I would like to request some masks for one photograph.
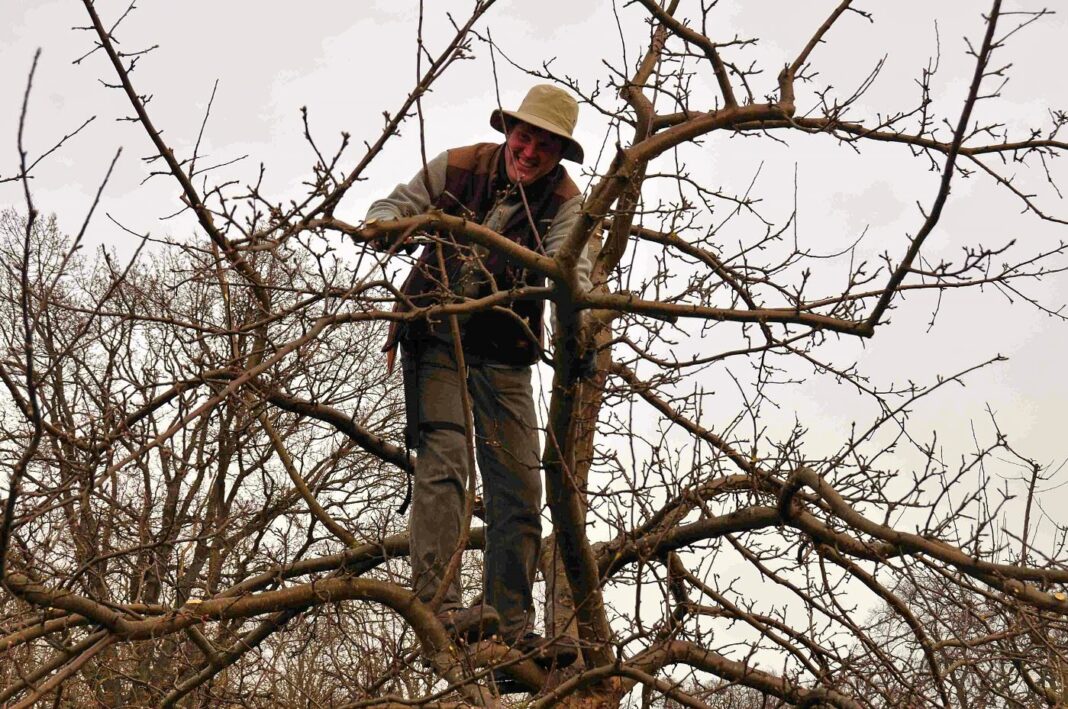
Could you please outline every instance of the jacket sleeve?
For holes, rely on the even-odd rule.
[[[427,163],[425,170],[421,170],[407,183],[398,184],[388,196],[372,203],[365,217],[365,221],[375,220],[384,221],[413,216],[424,213],[429,209],[444,189],[448,159],[447,151],[441,153]]]
[[[565,202],[560,208],[552,222],[549,229],[542,242],[546,255],[553,256],[562,246],[571,229],[579,219],[583,198],[581,194]],[[585,245],[576,262],[576,270],[580,289],[584,292],[589,292],[592,287],[590,276],[592,266],[588,256],[588,245]]]
[[[546,255],[553,256],[563,245],[571,229],[579,219],[583,198],[581,194],[565,202],[559,210],[542,242]],[[576,270],[579,288],[584,292],[589,292],[592,288],[590,277],[592,265],[588,255],[588,244],[585,244],[576,262]],[[558,327],[556,308],[555,302],[551,302],[550,313],[550,321],[554,332]],[[583,310],[581,317],[586,317]]]

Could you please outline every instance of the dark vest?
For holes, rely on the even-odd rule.
[[[462,340],[465,353],[475,359],[511,365],[530,365],[537,361],[540,353],[543,327],[543,302],[539,300],[517,300],[509,308],[511,312],[482,311],[462,319]],[[504,172],[501,145],[484,143],[449,151],[444,190],[432,206],[448,214],[482,224],[511,186]],[[426,247],[405,281],[403,292],[417,308],[460,299],[458,292],[466,278],[471,278],[473,246],[463,234],[441,233],[444,274],[436,247]],[[580,193],[562,165],[524,189],[533,220],[522,207],[497,232],[531,250],[542,252],[541,241],[562,205]],[[478,276],[476,290],[466,292],[467,297],[483,297],[495,291],[505,291],[525,286],[543,286],[546,279],[505,260],[500,254],[492,252],[480,259],[482,266],[474,269]],[[448,331],[447,320],[439,317],[437,322],[419,321],[407,324],[397,335],[403,340],[416,340]],[[511,199],[519,198],[513,187]],[[484,273],[492,275],[492,284]],[[517,319],[525,320],[526,329]]]

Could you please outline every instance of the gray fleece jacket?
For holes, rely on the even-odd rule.
[[[445,187],[448,151],[441,153],[427,163],[426,178],[421,170],[406,184],[398,184],[388,196],[373,203],[367,212],[366,220],[384,221],[413,216],[426,212],[437,199]],[[542,241],[542,249],[546,255],[553,256],[560,248],[579,216],[583,197],[579,195],[564,203],[558,211]],[[503,202],[488,213],[483,225],[498,232],[522,206],[521,202]],[[584,248],[577,261],[576,268],[579,284],[583,291],[590,290],[591,263],[587,253],[588,249]]]

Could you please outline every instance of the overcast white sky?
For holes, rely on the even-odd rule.
[[[142,0],[117,33],[126,52],[159,44],[132,76],[139,91],[153,95],[148,110],[180,157],[190,155],[215,80],[219,88],[201,148],[203,165],[246,158],[212,176],[254,182],[261,162],[266,166],[265,192],[277,198],[297,197],[315,159],[303,138],[299,108],[307,105],[314,134],[323,151],[332,152],[344,130],[353,136],[343,167],[351,167],[380,130],[383,110],[394,111],[414,84],[416,0],[282,2],[278,0]],[[7,0],[0,11],[0,178],[15,173],[17,113],[34,49],[42,48],[27,124],[27,142],[32,158],[92,115],[97,120],[36,169],[32,186],[38,208],[57,214],[63,230],[76,231],[116,148],[125,149],[86,241],[128,255],[134,239],[106,218],[107,213],[136,232],[180,235],[194,233],[189,218],[159,221],[176,209],[177,186],[161,176],[143,185],[151,146],[136,124],[115,120],[131,113],[123,95],[101,84],[114,78],[99,51],[78,66],[70,62],[92,49],[92,37],[71,28],[88,23],[80,2]],[[874,386],[927,382],[1001,354],[1010,360],[969,377],[966,387],[950,386],[915,407],[912,433],[925,440],[937,429],[948,465],[973,449],[972,430],[989,440],[988,406],[1017,450],[1055,468],[1068,457],[1066,419],[1068,325],[990,290],[946,293],[934,329],[927,330],[935,298],[918,294],[900,300],[890,322],[870,342],[843,341],[832,354],[842,361],[857,359]],[[836,252],[869,230],[860,256],[873,259],[884,247],[899,255],[921,221],[916,204],[930,205],[938,176],[901,146],[867,145],[861,155],[822,136],[793,138],[787,143],[716,135],[690,154],[688,168],[711,186],[741,194],[759,170],[757,189],[766,216],[779,224],[791,214],[795,171],[799,187],[798,239],[816,252]],[[848,95],[885,56],[884,72],[851,115],[868,120],[915,104],[919,73],[941,45],[940,69],[932,86],[936,112],[954,117],[972,71],[961,36],[980,42],[986,3],[858,0],[857,6],[874,12],[874,24],[853,15],[843,19],[811,57],[820,88],[833,84],[838,95]],[[501,0],[480,24],[514,60],[530,67],[552,58],[554,69],[592,89],[614,68],[635,62],[647,33],[638,8],[603,2]],[[1001,100],[980,105],[976,120],[1005,123],[1017,139],[1049,124],[1049,109],[1068,109],[1066,18],[1058,14],[1024,30],[1010,42],[999,63],[1013,63]],[[1018,241],[1020,258],[1066,240],[1066,228],[1020,215],[1021,203],[980,176],[957,182],[940,226],[923,251],[928,261],[958,257],[963,246]],[[758,100],[774,91],[776,71],[797,53],[837,0],[722,2],[709,29],[715,39],[761,38],[743,53],[727,49],[727,59],[764,67],[752,83]],[[486,120],[496,102],[490,53],[485,43],[474,41],[475,58],[453,67],[425,100],[427,152],[497,137]],[[810,454],[836,449],[853,424],[868,425],[875,408],[848,386],[798,370],[806,382],[782,392],[779,410],[765,410],[769,432],[787,431],[796,419],[809,429]],[[411,175],[419,163],[418,130],[411,122],[345,200],[337,216],[358,222],[370,201]],[[424,35],[434,54],[452,34],[446,11],[463,21],[468,2],[428,2]],[[703,424],[717,430],[742,408],[740,396],[720,378],[707,385],[717,390]],[[1009,169],[1049,212],[1068,219],[1068,207],[1037,170]],[[608,122],[586,105],[576,134],[591,158],[598,154]],[[515,106],[532,81],[497,56],[501,102]],[[1056,276],[1026,289],[1054,310],[1068,301],[1068,276]],[[20,186],[0,183],[0,207],[23,208]],[[97,0],[100,13],[111,22],[128,7],[127,0]],[[842,287],[839,269],[813,278],[829,294]],[[1064,494],[1053,494],[1044,511],[1063,525]],[[711,97],[712,75],[701,67],[692,87]],[[724,242],[745,239],[755,223],[742,221]],[[810,86],[797,95],[802,111],[816,104]],[[706,341],[682,346],[707,352],[723,343]],[[1051,171],[1068,187],[1068,171],[1055,162]],[[751,584],[753,598],[777,590]],[[1039,9],[1039,5],[1011,2],[1008,9]]]
[[[281,2],[277,0],[226,0],[222,2],[142,0],[117,34],[127,51],[161,45],[142,60],[133,76],[139,90],[154,96],[148,109],[178,155],[190,154],[215,79],[220,85],[201,149],[205,163],[248,157],[214,176],[252,182],[261,162],[267,166],[266,192],[280,197],[297,195],[314,159],[303,139],[299,107],[307,105],[314,134],[324,151],[332,151],[342,130],[354,137],[345,166],[359,159],[361,141],[377,138],[384,110],[394,111],[414,83],[414,29],[419,5],[412,0]],[[137,124],[115,120],[131,113],[123,96],[100,83],[114,79],[99,51],[77,67],[70,62],[92,48],[92,37],[71,28],[88,23],[80,2],[7,0],[0,16],[0,177],[16,169],[15,129],[20,101],[34,49],[43,49],[30,104],[26,141],[33,157],[92,115],[96,121],[35,171],[32,185],[38,208],[58,215],[62,229],[75,232],[116,147],[125,150],[90,232],[89,243],[128,252],[132,238],[106,219],[106,213],[137,232],[180,234],[191,229],[188,220],[159,221],[175,209],[177,188],[163,177],[143,185],[150,146]],[[1002,353],[1011,359],[922,404],[914,420],[921,435],[937,426],[952,458],[969,448],[972,420],[985,427],[985,406],[997,412],[1002,428],[1020,452],[1054,465],[1068,457],[1068,440],[1064,435],[1068,326],[1025,305],[1008,306],[1002,295],[989,291],[946,294],[935,329],[927,331],[933,298],[915,295],[899,303],[891,324],[868,343],[843,343],[878,385],[930,380]],[[799,178],[799,235],[816,251],[834,252],[869,228],[869,258],[885,246],[898,254],[920,222],[915,202],[929,205],[937,176],[902,146],[870,145],[861,156],[823,136],[793,140],[788,144],[715,135],[689,165],[714,185],[742,193],[759,168],[768,216],[781,222],[790,214],[795,168]],[[933,86],[936,110],[953,117],[971,72],[961,36],[980,42],[986,3],[909,1],[857,3],[876,14],[874,24],[855,16],[844,18],[812,56],[820,87],[830,84],[846,96],[884,56],[886,69],[852,116],[869,120],[916,99],[919,72],[936,50],[936,28],[942,63]],[[530,66],[555,57],[552,67],[591,88],[609,74],[602,59],[617,67],[638,57],[646,31],[638,8],[617,6],[626,30],[617,31],[612,3],[502,0],[478,26],[517,61]],[[1022,31],[999,58],[1014,65],[1001,100],[981,105],[976,119],[1006,123],[1017,139],[1049,124],[1048,109],[1068,109],[1068,86],[1060,74],[1068,62],[1065,16],[1057,15]],[[930,260],[959,255],[962,245],[1019,240],[1022,255],[1065,240],[1065,228],[1020,215],[1021,205],[984,177],[957,182],[941,225],[923,253]],[[761,43],[727,59],[760,62],[766,71],[753,80],[758,99],[773,91],[775,72],[795,55],[835,2],[721,2],[710,30],[715,39],[761,37]],[[474,41],[475,59],[455,66],[426,99],[428,152],[495,137],[486,120],[495,102],[492,65],[487,45]],[[813,441],[838,441],[852,422],[870,415],[853,390],[822,377],[792,391],[769,425],[788,426],[796,417],[814,430]],[[344,202],[338,216],[358,222],[369,201],[412,173],[420,161],[416,126],[411,122]],[[467,2],[428,2],[425,34],[432,53],[451,35],[446,10],[462,21]],[[1068,218],[1068,205],[1047,185],[1041,172],[1010,168],[1049,212]],[[501,98],[505,107],[516,105],[531,82],[498,56]],[[596,157],[607,123],[603,117],[584,106],[577,136]],[[1068,277],[1058,276],[1027,288],[1054,309],[1068,301]],[[20,187],[0,184],[0,206],[21,206]],[[100,14],[113,21],[127,6],[126,1],[98,0]],[[694,80],[696,89],[711,95],[711,75],[703,68]],[[738,401],[726,390],[720,400],[729,420]],[[810,88],[802,88],[797,101],[804,110],[816,102]],[[1068,183],[1068,172],[1055,163],[1052,172]],[[1040,6],[1013,2],[1010,9],[1036,9]]]

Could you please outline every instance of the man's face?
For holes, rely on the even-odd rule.
[[[527,186],[550,172],[561,160],[564,143],[561,138],[547,131],[523,122],[516,122],[507,133],[505,156],[506,169],[509,179]]]

